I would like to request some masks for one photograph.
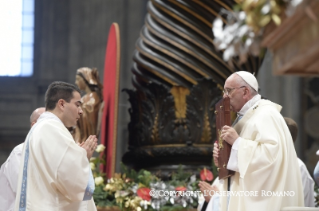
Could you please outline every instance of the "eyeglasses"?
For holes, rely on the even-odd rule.
[[[225,88],[223,91],[224,94],[228,96],[234,91],[232,90],[243,88],[247,86],[240,86],[242,87],[232,88]]]

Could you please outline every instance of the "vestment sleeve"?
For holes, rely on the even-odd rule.
[[[302,181],[304,194],[304,198],[305,206],[308,207],[315,207],[314,194],[314,182],[307,169],[307,168],[303,162],[298,158],[298,162],[301,174]]]
[[[233,144],[231,150],[231,152],[227,166],[227,169],[234,171],[239,172],[238,165],[238,149],[241,138],[239,137],[238,137]]]
[[[36,161],[39,169],[46,168],[43,173],[50,185],[57,189],[60,193],[71,201],[82,201],[89,181],[89,174],[91,170],[88,162],[86,151],[75,143],[70,133],[63,125],[56,121],[52,120],[35,129],[40,130],[33,132],[38,135],[34,138],[38,141],[31,141],[31,144],[39,146],[34,146],[30,149],[36,150],[33,155],[37,156]]]
[[[17,191],[17,185],[19,172],[21,159],[21,153],[23,146],[24,145],[18,145],[18,146],[14,148],[14,149],[10,155],[7,165],[6,176],[8,180],[10,187],[15,194]]]
[[[280,145],[279,142],[284,143],[287,141],[292,141],[291,139],[286,141],[286,135],[288,128],[285,129],[286,126],[284,120],[280,121],[280,114],[273,114],[270,112],[263,112],[258,120],[254,122],[247,126],[246,130],[250,130],[249,134],[252,136],[248,137],[245,137],[245,132],[241,137],[241,141],[239,145],[238,156],[238,164],[240,176],[242,178],[244,178],[247,171],[252,172],[260,171],[264,171],[269,173],[272,172],[274,166],[273,165],[278,159],[281,160],[282,158],[282,153],[285,149],[285,146]]]

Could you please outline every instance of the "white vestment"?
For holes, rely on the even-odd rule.
[[[315,207],[314,192],[314,185],[315,185],[314,181],[309,173],[307,168],[303,161],[298,158],[298,164],[300,169],[302,181],[304,193],[304,202],[306,207]]]
[[[298,157],[298,164],[301,174],[302,182],[303,186],[304,200],[304,205],[307,207],[315,207],[314,192],[314,181],[310,175],[304,163]],[[205,210],[208,211],[215,211],[219,210],[214,210],[214,207],[218,207],[219,205],[219,201],[216,201],[215,196],[212,196]],[[201,211],[202,208],[205,201],[204,197],[202,195],[199,199],[198,203],[199,203],[197,210]],[[219,188],[218,179],[217,177],[216,179],[212,185],[212,186],[216,185]],[[218,203],[218,205],[217,206],[214,202]]]
[[[1,166],[0,173],[0,211],[11,211],[14,209],[15,197],[16,199],[17,182],[18,178],[21,155],[23,147],[23,143],[15,147],[10,154],[5,163]]]
[[[92,190],[94,190],[94,184],[92,174],[87,156],[86,151],[75,143],[70,133],[58,117],[50,112],[45,112],[39,118],[37,122],[31,129],[26,138],[23,150],[21,163],[19,173],[17,191],[15,205],[15,210],[38,211],[73,211],[96,210],[92,196]]]
[[[304,199],[300,171],[297,165],[297,158],[290,132],[280,112],[281,107],[267,100],[260,100],[250,108],[234,127],[241,138],[238,148],[238,166],[239,172],[236,172],[231,181],[230,191],[234,193],[244,193],[244,195],[230,196],[229,198],[221,195],[220,206],[220,211],[234,211],[248,211],[252,210],[265,211],[273,210],[276,211],[283,207],[294,206],[304,206]],[[222,191],[227,191],[227,182],[224,181]],[[246,195],[247,191],[255,191],[250,193],[251,197]]]

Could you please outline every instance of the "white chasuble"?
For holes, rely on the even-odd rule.
[[[86,152],[83,148],[79,147],[74,141],[70,133],[57,116],[49,112],[45,112],[40,117],[37,122],[30,131],[25,141],[18,180],[18,187],[16,196],[15,209],[17,211],[73,211],[96,210],[92,196],[95,186]]]
[[[220,211],[256,211],[278,211],[283,207],[304,206],[303,190],[300,172],[297,162],[297,157],[290,132],[280,112],[282,107],[267,100],[260,100],[246,112],[242,118],[234,127],[241,138],[238,150],[238,166],[239,172],[235,172],[235,176],[232,176],[230,188],[230,197],[221,197],[220,206]],[[223,185],[223,191],[227,191],[227,180]]]

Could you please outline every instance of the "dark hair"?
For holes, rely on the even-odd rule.
[[[284,117],[284,119],[287,125],[292,137],[294,143],[296,141],[298,133],[298,126],[296,122],[292,119],[287,117]]]
[[[76,86],[75,85],[64,82],[58,81],[54,81],[56,82],[51,83],[48,88],[45,95],[45,106],[46,110],[51,110],[55,109],[57,102],[61,99],[65,100],[66,102],[70,102],[70,101],[73,97],[73,92],[75,91],[80,93],[80,89]]]

